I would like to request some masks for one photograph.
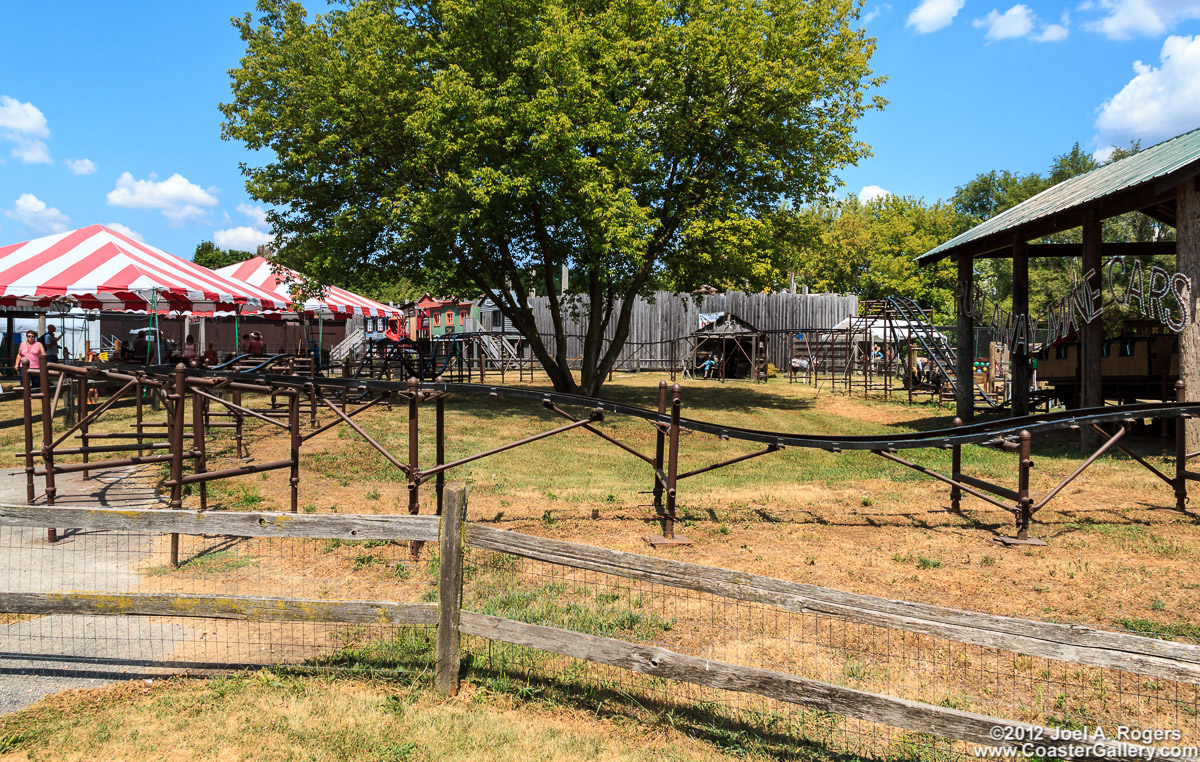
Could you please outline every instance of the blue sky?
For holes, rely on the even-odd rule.
[[[217,104],[229,97],[228,70],[236,65],[243,48],[228,19],[253,8],[250,0],[197,2],[5,2],[0,75],[0,245],[97,223],[119,226],[168,251],[188,257],[202,239],[245,250],[270,239],[259,205],[247,196],[237,163],[255,160],[242,146],[221,140]],[[984,0],[867,3],[862,22],[878,43],[873,67],[890,80],[879,91],[890,103],[860,122],[859,137],[873,147],[874,156],[841,172],[845,193],[870,195],[884,191],[936,200],[986,170],[1040,171],[1077,141],[1093,153],[1140,138],[1144,147],[1200,125],[1200,0],[1094,0],[1013,4]]]

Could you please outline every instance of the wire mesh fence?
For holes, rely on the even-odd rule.
[[[417,601],[436,595],[436,577],[428,574],[428,564],[408,561],[409,542],[382,540],[348,541],[333,539],[256,538],[179,535],[179,567],[170,565],[171,534],[64,529],[54,545],[45,542],[45,530],[0,526],[0,593],[106,594],[119,606],[122,594],[181,596],[240,596],[316,600]],[[109,665],[114,672],[172,671],[266,665],[384,669],[424,669],[432,628],[369,623],[355,624],[315,621],[252,621],[224,618],[84,615],[57,612],[46,616],[6,615],[8,627],[0,627],[0,667],[28,672],[63,671],[70,665]]]
[[[465,611],[664,649],[717,664],[763,669],[864,692],[1049,728],[1102,729],[1117,739],[1121,728],[1175,730],[1179,746],[1200,746],[1200,692],[1196,685],[991,648],[802,609],[798,610],[479,548],[468,549],[463,568]],[[441,565],[436,544],[427,543],[419,561],[412,561],[409,541],[178,535],[179,566],[171,565],[171,534],[62,528],[59,541],[48,545],[43,528],[0,525],[0,593],[61,594],[64,604],[82,597],[162,596],[178,600],[194,596],[315,601],[376,601],[437,602]],[[375,622],[264,621],[198,616],[115,616],[74,614],[69,607],[44,615],[7,615],[0,633],[0,670],[37,674],[140,674],[264,665],[428,676],[433,670],[435,627]],[[775,698],[678,681],[469,635],[464,640],[466,673],[482,687],[674,724],[720,744],[756,749],[786,758],[819,752],[885,759],[939,760],[973,756],[974,745],[807,707]]]
[[[1053,728],[1103,730],[1114,739],[1122,728],[1178,730],[1180,745],[1200,746],[1200,693],[1197,686],[1015,653],[807,612],[786,611],[776,607],[523,558],[499,552],[473,549],[467,556],[463,606],[466,610],[670,649],[675,652],[740,666],[767,669],[859,690]],[[665,680],[612,667],[472,637],[463,646],[486,681],[521,681],[518,692],[553,694],[558,699],[642,715],[665,716],[718,739],[751,738],[754,746],[794,752],[815,745],[827,751],[877,758],[932,759],[973,756],[974,745],[821,712],[779,700]]]

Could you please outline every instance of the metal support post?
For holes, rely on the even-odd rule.
[[[175,368],[173,394],[169,399],[173,405],[169,411],[171,424],[169,429],[171,462],[170,469],[170,477],[172,482],[169,509],[178,511],[182,506],[183,451],[184,443],[183,435],[185,426],[184,409],[186,391],[185,382],[186,371],[184,365],[178,364]],[[179,533],[172,533],[170,540],[170,566],[175,569],[179,564]]]

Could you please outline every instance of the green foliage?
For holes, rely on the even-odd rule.
[[[863,203],[854,197],[807,206],[796,211],[780,210],[775,216],[776,225],[786,232],[780,237],[792,250],[791,262],[799,281],[818,291],[854,293],[865,299],[893,296],[907,296],[943,315],[952,314],[955,272],[949,262],[918,269],[914,258],[955,235],[961,226],[960,216],[950,204],[939,201],[929,205],[916,198],[889,195]]]
[[[309,20],[300,3],[259,0],[257,23],[249,13],[235,21],[247,51],[232,75],[233,101],[223,105],[223,135],[272,158],[263,166],[244,166],[249,194],[276,207],[272,220],[285,264],[304,263],[306,273],[330,282],[349,276],[395,283],[399,275],[452,293],[486,292],[528,341],[558,390],[595,394],[628,335],[629,297],[665,286],[685,290],[705,283],[729,282],[753,289],[770,285],[781,269],[769,259],[776,249],[758,245],[770,230],[765,219],[781,200],[797,205],[833,190],[836,170],[870,153],[855,137],[855,122],[868,109],[884,105],[866,91],[880,82],[868,66],[875,45],[856,22],[859,8],[853,0],[774,0],[732,5],[714,0],[559,0],[386,2],[361,0]],[[615,325],[615,339],[603,345],[600,329],[586,339],[578,383],[568,367],[562,328],[551,343],[538,336],[526,298],[531,289],[549,295],[552,316],[583,308],[594,326]],[[568,299],[558,299],[558,274],[564,265],[571,267]]]
[[[239,263],[257,256],[251,252],[235,250],[223,250],[210,241],[202,241],[195,249],[193,261],[197,264],[210,269],[216,269]]]

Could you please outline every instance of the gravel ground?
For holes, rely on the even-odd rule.
[[[0,714],[20,709],[51,693],[71,689],[95,687],[130,678],[146,678],[164,672],[147,664],[170,654],[177,644],[193,635],[187,627],[139,617],[53,615],[0,626]],[[60,541],[49,546],[42,529],[0,529],[0,590],[7,592],[51,592],[55,591],[128,592],[139,586],[140,576],[131,569],[150,552],[151,541],[148,536],[59,528]],[[116,469],[94,473],[89,481],[73,474],[59,477],[58,505],[100,505],[116,508],[145,508],[161,503],[152,486],[132,477],[132,469]],[[0,471],[0,503],[25,504],[25,481],[22,469]]]

